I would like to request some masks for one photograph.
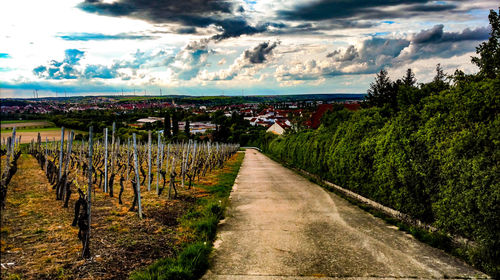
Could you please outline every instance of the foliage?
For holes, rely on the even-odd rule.
[[[477,65],[480,69],[479,74],[484,77],[493,78],[500,76],[500,7],[498,13],[495,11],[490,9],[489,20],[492,29],[490,35],[489,40],[480,44],[476,49],[476,53],[479,54],[479,57],[473,57],[472,62]]]
[[[387,104],[381,104],[355,112],[344,110],[334,110],[326,114],[319,129],[293,133],[285,137],[277,137],[262,146],[268,153],[290,164],[308,171],[374,200],[438,227],[441,231],[461,235],[478,244],[462,254],[466,259],[494,276],[498,276],[500,265],[500,172],[498,163],[500,159],[499,145],[500,141],[500,78],[491,79],[465,76],[453,77],[456,81],[453,85],[447,84],[438,66],[438,77],[433,81],[420,87],[401,85],[397,89],[398,108],[387,115]]]
[[[367,97],[366,99],[368,103],[373,106],[382,106],[386,104],[394,106],[396,101],[395,89],[394,85],[390,79],[386,70],[382,69],[377,75],[374,82],[370,84],[370,87],[367,92]]]

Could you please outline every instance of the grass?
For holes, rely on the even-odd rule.
[[[184,231],[184,241],[179,252],[175,258],[164,258],[157,261],[143,270],[137,271],[130,275],[130,279],[135,280],[140,280],[153,279],[157,280],[164,279],[197,279],[202,276],[208,267],[209,263],[209,256],[212,249],[212,243],[216,235],[216,231],[219,220],[223,218],[229,195],[244,157],[244,153],[236,153],[236,160],[230,162],[217,174],[213,180],[204,184],[198,184],[194,187],[204,189],[210,194],[204,197],[198,198],[194,207],[180,219],[181,223],[180,230]]]
[[[20,123],[37,122],[50,122],[46,120],[7,120],[5,121],[1,121],[2,124],[9,124]]]

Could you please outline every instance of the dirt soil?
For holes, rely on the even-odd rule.
[[[91,252],[92,258],[86,261],[81,258],[82,245],[77,236],[78,228],[71,226],[74,213],[74,204],[78,196],[74,188],[69,208],[63,208],[63,202],[55,200],[55,193],[37,162],[32,156],[23,154],[19,160],[19,168],[8,187],[6,206],[2,211],[1,222],[1,279],[126,279],[131,271],[150,264],[159,258],[172,256],[189,233],[184,232],[177,221],[195,204],[196,198],[205,195],[205,190],[194,188],[190,191],[184,190],[177,200],[167,200],[165,192],[160,198],[155,194],[156,178],[152,184],[152,191],[148,192],[144,187],[141,191],[144,219],[140,220],[136,212],[129,211],[133,198],[133,192],[130,183],[125,184],[125,190],[123,196],[123,205],[118,204],[119,183],[114,184],[115,197],[111,197],[98,189],[95,194],[92,206]],[[219,170],[204,179],[199,183],[212,184],[212,180]],[[80,180],[80,186],[84,186],[84,181]]]

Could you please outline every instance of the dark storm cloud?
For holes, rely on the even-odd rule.
[[[489,34],[491,30],[489,27],[480,27],[473,30],[469,28],[464,29],[462,32],[443,32],[444,26],[445,25],[439,24],[428,30],[423,30],[415,35],[412,41],[417,44],[434,43],[452,42],[456,42],[470,40],[480,41],[489,39]]]
[[[334,22],[325,22],[303,23],[295,25],[289,25],[283,24],[277,25],[271,25],[278,28],[271,30],[267,30],[267,34],[274,35],[301,35],[305,34],[309,35],[319,35],[331,37],[348,37],[348,35],[326,35],[324,31],[339,29],[358,28],[369,28],[377,25],[376,23],[364,21],[337,20]]]
[[[232,12],[237,12],[239,7],[233,7],[232,3],[228,1],[211,0],[164,0],[160,1],[154,0],[123,0],[111,3],[107,3],[97,0],[88,0],[78,5],[83,10],[92,13],[104,15],[121,17],[122,16],[142,19],[154,23],[179,23],[190,29],[180,30],[183,34],[196,32],[195,27],[203,28],[213,25],[219,28],[221,32],[211,38],[217,41],[232,37],[237,37],[243,35],[249,35],[266,31],[269,24],[254,26],[250,25],[244,17],[240,16],[235,16]]]
[[[234,37],[238,37],[242,35],[250,35],[258,33],[261,33],[266,31],[269,25],[267,24],[262,25],[254,26],[249,25],[245,19],[241,17],[242,18],[235,18],[219,20],[215,20],[214,23],[222,28],[222,33],[216,35],[212,37],[213,40],[218,41],[229,38]]]
[[[205,18],[218,14],[230,14],[233,8],[231,3],[227,1],[207,0],[124,0],[108,3],[103,1],[95,0],[88,0],[78,5],[82,9],[88,12],[113,16],[129,16],[139,18],[153,22],[160,23],[175,20],[187,22],[191,21],[200,23]]]
[[[196,28],[194,27],[181,27],[173,30],[175,31],[175,32],[179,34],[196,34],[197,32]]]
[[[275,42],[271,44],[270,42],[263,42],[251,50],[246,50],[244,54],[244,57],[253,64],[258,64],[262,63],[266,61],[266,56],[270,53],[271,53],[274,48],[279,44],[279,42]]]
[[[305,20],[310,21],[316,21],[336,19],[379,19],[404,17],[431,12],[436,12],[456,9],[455,5],[447,3],[440,4],[436,4],[428,0],[403,0],[397,1],[375,0],[354,0],[350,1],[340,0],[322,0],[318,1],[312,1],[306,4],[299,5],[290,10],[284,10],[278,11],[278,15],[286,20],[299,21]],[[392,7],[393,9],[387,11],[387,7]]]
[[[115,40],[150,40],[159,38],[155,36],[145,35],[131,34],[123,33],[112,35],[108,34],[96,33],[70,33],[66,34],[62,34],[55,36],[67,41],[92,41]]]

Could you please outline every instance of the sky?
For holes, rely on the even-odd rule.
[[[27,0],[3,1],[0,13],[0,97],[31,97],[36,89],[39,96],[110,95],[210,95],[251,95],[341,93],[365,93],[376,74],[382,69],[386,69],[393,80],[399,78],[411,67],[420,83],[431,80],[438,62],[450,74],[458,68],[469,74],[479,70],[469,62],[480,42],[488,40],[490,30],[487,16],[490,9],[498,9],[498,1],[482,0],[430,1],[426,0],[229,0],[53,0],[49,1]]]

